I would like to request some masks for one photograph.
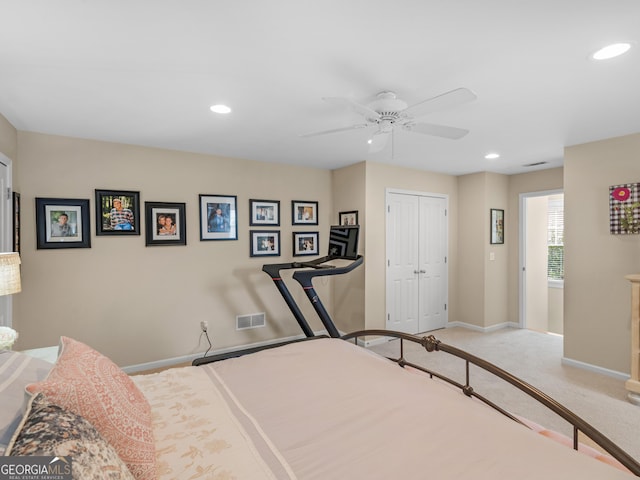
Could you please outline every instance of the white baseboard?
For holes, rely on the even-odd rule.
[[[616,371],[564,357],[562,357],[561,362],[562,364],[578,368],[611,377],[622,380],[626,380],[630,378],[630,375]],[[487,327],[482,327],[458,321],[448,323],[446,328],[460,327],[484,333],[496,331],[505,328],[521,328],[517,322],[507,322]]]
[[[620,372],[608,369],[579,361],[565,357],[562,357],[561,362],[564,365],[570,366],[593,372],[611,377],[622,380],[626,380],[630,378],[630,375]]]
[[[170,367],[178,364],[191,362],[197,358],[203,357],[205,353],[202,352],[176,357],[164,359],[156,361],[122,367],[123,372],[131,374],[153,369]],[[220,349],[213,349],[208,352],[208,355],[224,354],[229,352],[258,347],[267,346],[283,342],[297,340],[306,337],[302,334],[294,336],[270,340],[256,343]],[[327,335],[326,331],[314,332],[315,335]]]
[[[506,328],[520,328],[517,322],[505,322],[487,327],[481,327],[476,325],[470,324],[464,322],[454,321],[447,324],[445,328],[450,328],[457,327],[466,328],[475,331],[483,333],[487,333],[492,332]]]

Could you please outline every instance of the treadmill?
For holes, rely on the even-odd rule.
[[[302,287],[312,305],[330,336],[336,338],[341,336],[313,286],[313,279],[321,276],[342,275],[350,272],[361,265],[364,259],[362,255],[358,255],[359,225],[354,226],[331,226],[330,231],[328,255],[308,262],[297,262],[270,264],[264,264],[262,270],[270,276],[295,318],[306,337],[314,337],[315,335],[298,306],[281,276],[281,270],[296,269],[293,277]],[[341,264],[340,266],[336,265],[336,261]]]

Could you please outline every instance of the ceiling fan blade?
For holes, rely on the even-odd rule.
[[[376,153],[382,151],[385,147],[392,132],[378,132],[373,135],[370,141],[369,149],[369,153]]]
[[[337,133],[352,130],[365,128],[371,125],[368,124],[357,124],[351,126],[333,129],[321,131],[312,132],[303,134],[299,134],[300,137],[310,137],[323,135]]]
[[[442,137],[452,139],[459,139],[465,136],[469,133],[469,130],[454,127],[424,123],[416,123],[414,124],[410,124],[403,126],[406,130],[417,133]]]
[[[452,108],[459,105],[470,102],[476,99],[477,97],[471,90],[464,88],[459,88],[410,106],[402,112],[402,113],[414,118],[420,117],[434,112]]]
[[[362,115],[366,118],[370,120],[376,120],[380,118],[380,114],[374,110],[366,106],[353,101],[347,98],[341,97],[323,97],[323,100],[331,104],[343,107],[348,107],[352,109],[356,112]]]

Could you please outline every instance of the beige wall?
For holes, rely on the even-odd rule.
[[[207,345],[200,341],[199,321],[208,320],[216,349],[297,335],[301,332],[268,276],[259,270],[265,259],[249,258],[248,198],[280,199],[281,203],[281,235],[283,256],[267,259],[279,262],[291,260],[290,200],[299,199],[319,200],[320,226],[303,228],[326,233],[342,210],[358,210],[363,231],[360,251],[366,254],[366,264],[349,280],[356,290],[341,298],[342,287],[333,288],[330,281],[315,285],[330,311],[335,308],[338,329],[381,328],[385,326],[385,191],[390,188],[445,194],[449,199],[449,322],[476,323],[478,307],[486,314],[477,326],[488,326],[504,317],[493,297],[506,289],[507,321],[518,322],[518,231],[519,194],[559,189],[565,184],[567,235],[567,274],[565,302],[565,357],[619,371],[628,371],[629,335],[629,288],[623,276],[640,271],[640,238],[608,235],[608,185],[639,181],[639,135],[568,148],[565,169],[555,169],[510,176],[484,174],[456,177],[365,162],[334,172],[20,132],[0,116],[0,150],[14,160],[14,185],[23,197],[23,292],[14,298],[14,324],[21,334],[17,349],[53,345],[60,334],[73,336],[109,354],[123,366],[203,352]],[[140,190],[142,200],[187,202],[187,247],[144,247],[144,237],[98,237],[94,236],[94,188]],[[91,199],[92,249],[35,250],[34,198],[38,196]],[[199,240],[197,195],[201,193],[238,194],[240,240],[228,242],[203,242]],[[488,208],[504,208],[506,216],[505,246],[488,246]],[[235,315],[266,311],[268,328],[235,332]],[[323,329],[296,283],[284,276],[315,330]],[[497,260],[507,255],[507,275],[502,274],[503,265],[486,263],[492,250]],[[321,253],[329,239],[321,235]],[[498,285],[490,292],[484,292],[487,284]],[[502,277],[508,285],[495,284]],[[15,180],[19,163],[20,181]],[[503,207],[505,187],[508,193]]]
[[[365,284],[367,255],[365,253],[366,225],[363,220],[366,216],[366,204],[365,200],[366,186],[366,162],[361,162],[332,172],[332,198],[334,206],[334,211],[331,218],[333,223],[337,224],[339,212],[344,211],[358,211],[358,220],[360,224],[360,231],[359,254],[365,256],[365,263],[347,275],[337,276],[333,279],[334,322],[339,330],[345,333],[365,329]]]
[[[367,226],[365,244],[367,254],[366,267],[365,323],[367,328],[386,328],[386,300],[385,296],[386,284],[386,217],[385,212],[386,190],[392,188],[420,192],[448,195],[449,201],[448,215],[449,219],[449,322],[456,318],[458,267],[457,231],[458,193],[457,177],[441,174],[402,168],[371,162],[366,162],[366,203],[367,207],[365,222]]]
[[[459,213],[459,233],[457,249],[459,257],[460,271],[458,285],[460,295],[459,312],[455,319],[450,317],[450,321],[457,321],[483,328],[485,324],[485,252],[489,239],[489,217],[485,198],[487,187],[486,181],[488,177],[483,173],[477,173],[458,177],[459,203],[462,206]]]
[[[559,287],[549,287],[547,292],[548,296],[548,331],[552,333],[560,334],[562,335],[564,331],[564,289]]]
[[[565,152],[564,180],[565,202],[565,228],[564,355],[568,358],[621,372],[630,372],[630,285],[623,277],[628,274],[640,273],[640,235],[610,235],[609,230],[609,186],[640,181],[640,134],[626,136],[567,148]]]
[[[485,314],[484,326],[489,327],[506,324],[509,320],[508,315],[508,257],[507,253],[510,248],[516,248],[505,234],[504,244],[489,244],[490,230],[490,208],[505,210],[505,220],[508,212],[508,188],[509,176],[487,172],[486,177],[486,185],[484,221],[484,229],[485,233],[482,241],[485,248],[483,258],[484,258]]]
[[[490,209],[504,209],[506,220],[509,176],[492,173],[482,172],[458,177],[460,210],[459,215],[459,226],[458,249],[460,266],[459,279],[459,313],[457,321],[484,329],[507,323],[507,286],[509,280],[507,276],[507,254],[509,247],[509,239],[505,232],[504,244],[490,244]]]
[[[2,153],[10,159],[15,162],[17,158],[17,130],[7,121],[5,117],[0,114],[0,152]],[[18,182],[14,164],[14,183]]]
[[[527,299],[525,316],[526,320],[526,328],[539,331],[546,332],[548,328],[549,300],[549,284],[547,270],[548,249],[547,245],[548,215],[548,196],[539,196],[527,199],[526,216],[526,258],[525,263],[526,267],[525,294]]]
[[[23,235],[22,240],[23,292],[14,299],[14,325],[20,333],[18,349],[55,345],[60,335],[72,336],[109,355],[120,365],[132,365],[201,352],[207,348],[205,340],[200,341],[200,320],[207,320],[215,349],[297,335],[301,332],[271,280],[261,269],[263,263],[292,261],[291,199],[319,201],[319,225],[294,229],[327,232],[334,219],[330,171],[281,165],[30,133],[18,132],[18,147],[23,175],[21,181]],[[145,201],[186,202],[187,246],[145,246],[144,227],[142,236],[95,236],[94,192],[96,188],[141,191],[141,210]],[[37,250],[35,239],[35,197],[90,198],[92,247],[88,249]],[[249,198],[281,200],[281,257],[249,258]],[[239,241],[199,241],[198,196],[202,194],[238,195]],[[267,328],[235,331],[235,315],[266,312]],[[313,329],[323,328],[297,282],[289,283]],[[332,307],[331,289],[322,281],[316,286],[328,309]],[[320,236],[320,252],[326,251],[328,238]]]

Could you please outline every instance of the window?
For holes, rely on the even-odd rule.
[[[563,281],[564,277],[564,195],[554,195],[549,197],[548,204],[548,224],[547,243],[548,253],[547,268],[548,280]]]

